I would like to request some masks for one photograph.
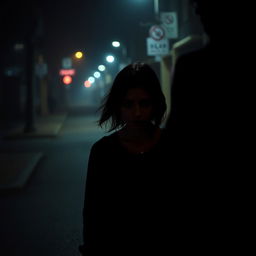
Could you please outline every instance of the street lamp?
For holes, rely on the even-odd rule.
[[[103,65],[99,65],[98,68],[99,71],[105,71],[106,69],[107,68]]]
[[[127,58],[127,50],[124,44],[122,44],[118,41],[112,41],[112,46],[116,48],[119,48],[120,47],[122,51],[123,58],[126,60]]]
[[[156,19],[158,19],[159,13],[159,0],[154,0],[154,11]]]
[[[91,76],[91,77],[88,78],[88,80],[91,84],[95,82],[95,78]]]
[[[83,57],[83,53],[81,51],[77,51],[75,54],[75,56],[77,59],[81,59]]]
[[[118,41],[113,41],[112,44],[112,46],[118,48],[116,47],[120,47],[120,42]]]
[[[115,59],[113,55],[109,55],[106,57],[106,61],[109,63],[113,63],[115,60]]]
[[[121,60],[120,66],[119,69],[121,69],[125,66],[130,62],[129,58],[127,56],[127,50],[126,46],[118,41],[112,41],[112,46],[116,48],[120,48],[121,50],[122,55]]]
[[[99,78],[101,76],[100,72],[96,71],[95,73],[94,71],[94,76],[95,78]]]

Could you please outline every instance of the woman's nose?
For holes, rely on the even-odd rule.
[[[141,108],[139,104],[136,104],[135,106],[134,113],[135,111],[135,116],[140,116],[141,114]]]

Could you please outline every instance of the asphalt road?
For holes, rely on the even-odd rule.
[[[76,114],[67,117],[59,134],[56,138],[39,138],[20,140],[11,140],[0,144],[0,151],[6,150],[10,152],[12,149],[27,152],[34,152],[38,151],[43,152],[44,156],[40,161],[25,187],[21,190],[3,194],[0,194],[0,255],[7,256],[14,256],[18,255],[35,256],[71,256],[79,255],[77,247],[81,243],[82,237],[82,212],[87,163],[90,148],[95,141],[104,135],[104,131],[97,129],[94,123],[97,117]]]

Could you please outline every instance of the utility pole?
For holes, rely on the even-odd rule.
[[[28,30],[27,29],[25,37],[26,47],[26,82],[27,86],[26,97],[25,122],[24,133],[29,133],[34,132],[36,131],[35,124],[35,102],[34,104],[35,92],[35,50],[36,36],[36,32],[38,25],[38,16],[34,6],[31,6],[29,10],[27,22],[27,26]]]
[[[46,79],[47,71],[47,66],[45,62],[42,54],[39,54],[39,56],[37,56],[36,71],[37,79],[39,83],[40,97],[40,107],[41,115],[44,116],[48,115],[49,114],[48,105],[48,94],[47,77]]]
[[[33,37],[33,31],[30,32],[32,33],[28,33],[26,40],[26,82],[27,86],[26,95],[26,112],[25,125],[24,132],[27,133],[36,131],[35,126],[35,118],[34,97],[34,92],[35,80],[34,73],[35,55]]]
[[[154,0],[154,12],[156,20],[160,19],[159,18],[159,0]]]

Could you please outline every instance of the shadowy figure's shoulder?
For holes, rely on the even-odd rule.
[[[172,139],[172,127],[170,127],[168,126],[168,122],[167,122],[164,127],[161,128],[161,132],[160,143],[163,147],[169,147],[170,145],[170,143]]]
[[[212,78],[216,78],[216,76],[213,77],[214,71],[218,67],[218,72],[222,72],[221,71],[227,62],[223,57],[221,63],[220,61],[219,54],[215,53],[219,51],[210,45],[208,45],[195,51],[190,52],[179,56],[176,62],[175,66],[175,70],[174,77],[179,79],[183,78],[182,79],[189,82],[192,78],[197,80],[200,78],[207,78],[211,77]]]
[[[194,64],[202,63],[204,64],[208,62],[213,59],[217,50],[218,49],[216,49],[210,45],[207,45],[197,50],[186,53],[179,56],[176,62],[176,65],[190,65],[190,68],[192,68],[196,65]]]

